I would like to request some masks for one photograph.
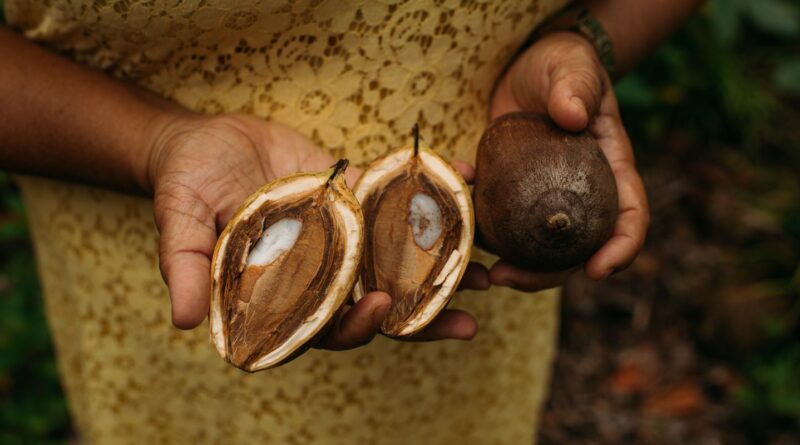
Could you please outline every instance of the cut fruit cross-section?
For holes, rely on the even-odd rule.
[[[248,198],[220,235],[212,262],[212,294],[209,320],[212,340],[223,358],[241,369],[252,372],[278,365],[292,358],[307,348],[311,340],[323,329],[350,294],[355,281],[363,248],[363,217],[357,201],[345,183],[343,173],[348,161],[342,160],[329,171],[315,174],[304,173],[281,178],[265,186]]]
[[[380,330],[389,336],[408,336],[420,331],[446,306],[463,274],[469,261],[474,232],[472,205],[469,189],[460,174],[428,147],[420,147],[417,129],[413,145],[390,153],[374,161],[363,174],[353,190],[362,206],[365,219],[365,241],[364,262],[354,294],[356,301],[369,292],[380,290],[389,293],[392,298],[392,305]]]

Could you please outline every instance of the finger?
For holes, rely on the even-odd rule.
[[[575,47],[569,56],[559,57],[557,65],[550,70],[550,88],[547,103],[548,113],[556,124],[569,131],[580,131],[586,128],[592,118],[596,113],[606,87],[603,69],[598,61],[594,50],[586,46]]]
[[[161,273],[168,286],[172,309],[172,322],[179,329],[192,329],[202,322],[208,312],[210,291],[210,261],[216,239],[213,211],[187,188],[174,187],[173,191],[155,192],[154,209],[157,227],[160,233],[159,250],[159,260]]]
[[[586,275],[593,279],[602,279],[629,266],[643,246],[650,219],[646,194],[642,180],[636,170],[632,147],[619,117],[615,98],[610,93],[604,101],[600,113],[590,129],[610,163],[617,184],[619,207],[619,212],[611,238],[587,263],[585,267]]]
[[[443,311],[425,328],[420,332],[412,336],[403,338],[402,340],[411,341],[430,341],[448,339],[470,340],[476,335],[478,328],[477,322],[473,316],[466,311],[455,309],[448,309]]]
[[[349,165],[344,173],[345,177],[348,187],[353,188],[355,185],[358,179],[362,174],[364,172],[359,168],[351,165]]]
[[[639,219],[631,213],[620,215],[612,236],[601,249],[592,256],[585,266],[585,273],[587,277],[596,280],[604,279],[611,275],[627,268],[637,256],[643,245],[644,236],[640,237],[636,234],[639,230],[634,227],[640,225],[634,220]]]
[[[649,222],[649,214],[645,191],[641,179],[632,166],[623,164],[617,166],[614,173],[617,179],[620,210],[617,219],[612,236],[596,254],[586,263],[585,272],[589,278],[600,280],[628,267],[633,261],[643,247]]]
[[[369,343],[377,333],[390,307],[391,299],[387,293],[378,291],[369,293],[352,306],[348,308],[324,338],[316,347],[321,349],[338,350],[352,349]]]
[[[470,262],[458,286],[459,290],[471,289],[472,290],[487,290],[491,285],[486,267],[479,263]]]
[[[500,260],[493,265],[489,271],[489,278],[491,283],[495,285],[503,286],[527,292],[533,292],[555,287],[562,285],[568,276],[576,270],[574,269],[555,273],[537,272],[524,270],[514,266],[502,260]]]
[[[475,177],[475,168],[470,164],[466,162],[458,160],[453,160],[451,163],[456,170],[461,174],[464,180],[468,184],[473,184]]]

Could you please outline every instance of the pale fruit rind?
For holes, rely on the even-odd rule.
[[[341,217],[345,227],[346,238],[341,267],[326,290],[321,304],[314,313],[310,314],[285,342],[243,369],[252,372],[276,366],[292,358],[323,330],[337,311],[348,298],[356,281],[363,249],[363,216],[360,206],[345,182],[343,174],[337,174],[331,178],[334,173],[334,168],[318,173],[300,173],[280,178],[262,187],[245,200],[241,207],[231,219],[220,235],[212,257],[211,278],[211,302],[209,314],[210,337],[220,355],[229,361],[222,310],[222,290],[220,286],[223,270],[222,262],[232,231],[237,225],[246,221],[265,205],[278,201],[283,197],[324,186],[330,180],[331,191],[327,192],[337,213]]]
[[[427,146],[421,144],[417,148],[417,155],[423,166],[445,184],[455,200],[462,227],[461,236],[456,250],[449,256],[445,265],[436,278],[434,283],[442,286],[425,304],[424,309],[405,321],[404,325],[396,331],[382,331],[387,335],[401,337],[413,335],[425,328],[448,303],[454,294],[457,286],[465,272],[470,259],[475,230],[473,205],[469,188],[461,175],[453,167]],[[404,169],[415,154],[415,147],[411,145],[388,153],[373,161],[360,177],[354,188],[354,195],[363,205],[365,200],[382,179]],[[355,302],[363,298],[365,292],[363,280],[360,276],[353,293]]]

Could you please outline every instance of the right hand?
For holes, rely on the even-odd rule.
[[[194,328],[202,322],[209,310],[211,257],[219,234],[244,200],[261,186],[279,177],[302,171],[319,171],[329,168],[336,160],[289,127],[240,114],[226,114],[216,117],[188,114],[170,115],[157,127],[149,150],[146,177],[154,196],[155,222],[160,233],[159,256],[161,273],[168,286],[172,307],[172,318],[174,326],[184,329]],[[345,305],[335,317],[336,323],[319,342],[318,347],[335,350],[352,348],[368,343],[375,335],[390,305],[390,296],[384,292],[371,292],[354,305]],[[467,339],[473,336],[477,328],[473,317],[462,311],[446,310],[416,338],[423,340],[434,340],[450,338]],[[344,175],[352,187],[361,171],[351,166]],[[488,280],[467,278],[464,283],[478,282],[471,287],[488,286]]]
[[[586,276],[592,279],[601,280],[629,266],[642,248],[650,219],[645,189],[635,165],[633,149],[624,127],[610,78],[605,71],[592,44],[583,37],[573,32],[559,32],[545,35],[519,56],[500,80],[493,97],[490,113],[492,119],[504,114],[517,111],[533,111],[547,114],[560,128],[572,132],[585,130],[595,138],[609,162],[617,184],[619,211],[612,237],[582,266]],[[521,269],[501,259],[490,268],[489,277],[493,284],[531,292],[561,285],[578,267],[562,272],[548,273]]]

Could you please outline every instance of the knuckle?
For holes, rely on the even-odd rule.
[[[194,199],[182,199],[182,195],[172,192],[163,192],[156,195],[159,218],[158,221],[160,230],[167,231],[170,229],[170,224],[179,224],[180,226],[193,225],[198,225],[212,228],[209,222],[213,220],[213,213],[211,209],[202,202]]]
[[[597,59],[597,52],[593,46],[584,37],[576,36],[580,39],[575,42],[580,42],[574,46],[573,52],[574,56],[580,60],[585,61],[593,60]]]
[[[573,74],[573,82],[584,91],[592,96],[600,93],[601,85],[599,78],[595,70],[583,67],[576,70]]]

